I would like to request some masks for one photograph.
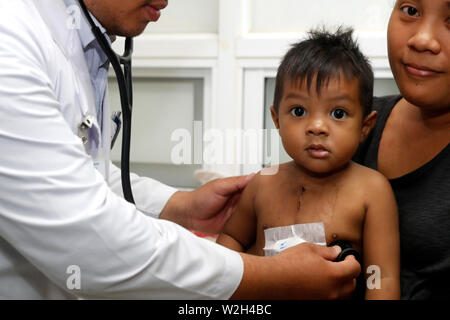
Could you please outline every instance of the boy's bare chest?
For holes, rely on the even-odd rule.
[[[359,249],[362,236],[362,228],[365,212],[364,203],[360,194],[361,190],[354,190],[350,187],[326,187],[314,190],[299,184],[298,187],[290,186],[281,187],[277,186],[263,193],[256,200],[255,205],[257,217],[257,237],[255,247],[264,247],[264,229],[296,224],[301,224],[319,222],[324,222],[326,240],[328,244],[337,240],[345,240],[350,241],[355,248]]]

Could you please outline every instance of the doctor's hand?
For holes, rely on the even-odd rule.
[[[341,251],[341,247],[327,247],[308,243],[304,243],[285,250],[276,256],[270,257],[257,256],[241,253],[244,264],[244,274],[239,286],[231,298],[236,299],[341,299],[350,298],[356,286],[356,279],[361,271],[361,267],[354,257],[349,255],[341,262],[333,262]]]
[[[181,191],[176,192],[169,200],[161,213],[160,218],[175,222],[189,229],[211,234],[215,234],[219,233],[230,216],[235,209],[240,198],[242,192],[247,185],[256,174],[251,175],[218,179],[214,180],[195,190],[189,192]]]

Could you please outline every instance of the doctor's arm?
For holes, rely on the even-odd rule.
[[[175,188],[171,187],[151,178],[139,176],[133,173],[130,173],[130,181],[137,209],[149,216],[156,218],[159,218],[161,212],[168,202],[178,190]],[[123,198],[123,193],[121,175],[121,170],[110,161],[109,186],[114,193]]]
[[[148,215],[157,218],[168,220],[176,223],[188,229],[208,233],[215,234],[221,231],[225,223],[235,209],[242,192],[254,175],[217,179],[208,183],[203,186],[192,191],[178,191],[173,188],[148,177],[140,177],[135,174],[131,173],[130,178],[132,188],[137,208]],[[120,169],[110,163],[111,172],[109,181],[111,189],[120,196],[123,197]]]
[[[37,269],[60,288],[80,297],[88,298],[169,299],[227,299],[235,291],[242,277],[243,263],[240,256],[213,243],[199,238],[183,228],[168,221],[154,219],[145,215],[112,191],[106,183],[104,178],[94,167],[91,158],[85,154],[83,145],[63,115],[64,106],[59,103],[57,86],[50,77],[48,64],[57,63],[61,56],[56,57],[39,42],[53,40],[36,36],[33,29],[16,35],[14,25],[1,24],[0,65],[0,143],[9,151],[0,153],[0,237],[13,246],[16,251],[30,263],[28,267]],[[81,277],[81,289],[70,290],[66,285],[68,266],[79,266]],[[75,92],[65,92],[72,97]],[[72,72],[68,69],[59,72]],[[80,112],[76,109],[69,112]]]

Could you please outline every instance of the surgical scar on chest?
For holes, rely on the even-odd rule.
[[[298,213],[301,209],[303,198],[303,196],[306,191],[305,187],[304,186],[300,186],[298,193],[297,202],[297,211]]]
[[[322,190],[318,190],[312,189],[303,185],[296,188],[296,213],[299,218],[299,216],[308,217],[314,219],[313,217],[317,217],[321,221],[325,223],[330,222],[333,218],[336,208],[337,201],[339,189],[337,188],[330,188],[326,191]]]

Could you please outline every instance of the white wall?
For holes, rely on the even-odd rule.
[[[171,135],[174,130],[182,128],[192,132],[194,117],[194,102],[195,98],[194,83],[177,80],[168,81],[168,80],[152,81],[145,79],[136,79],[134,82],[134,103],[135,107],[133,111],[132,134],[132,150],[129,161],[142,163],[151,162],[149,163],[167,164],[171,164],[171,150],[177,144],[171,141]],[[119,101],[119,94],[115,85],[110,85],[110,93],[113,101]],[[116,160],[120,160],[120,148],[114,148],[112,152],[112,159]],[[118,136],[117,145],[121,146],[121,136]],[[113,110],[118,110],[117,105]]]
[[[145,32],[154,34],[159,33],[218,33],[218,0],[169,0],[169,5],[162,11],[162,15],[157,23],[150,23]]]
[[[290,32],[307,31],[312,27],[320,24],[335,25],[339,25],[343,23],[354,26],[358,31],[384,31],[385,29],[388,17],[392,8],[393,0],[312,0],[250,0],[249,3],[251,17],[250,20],[250,32]]]

